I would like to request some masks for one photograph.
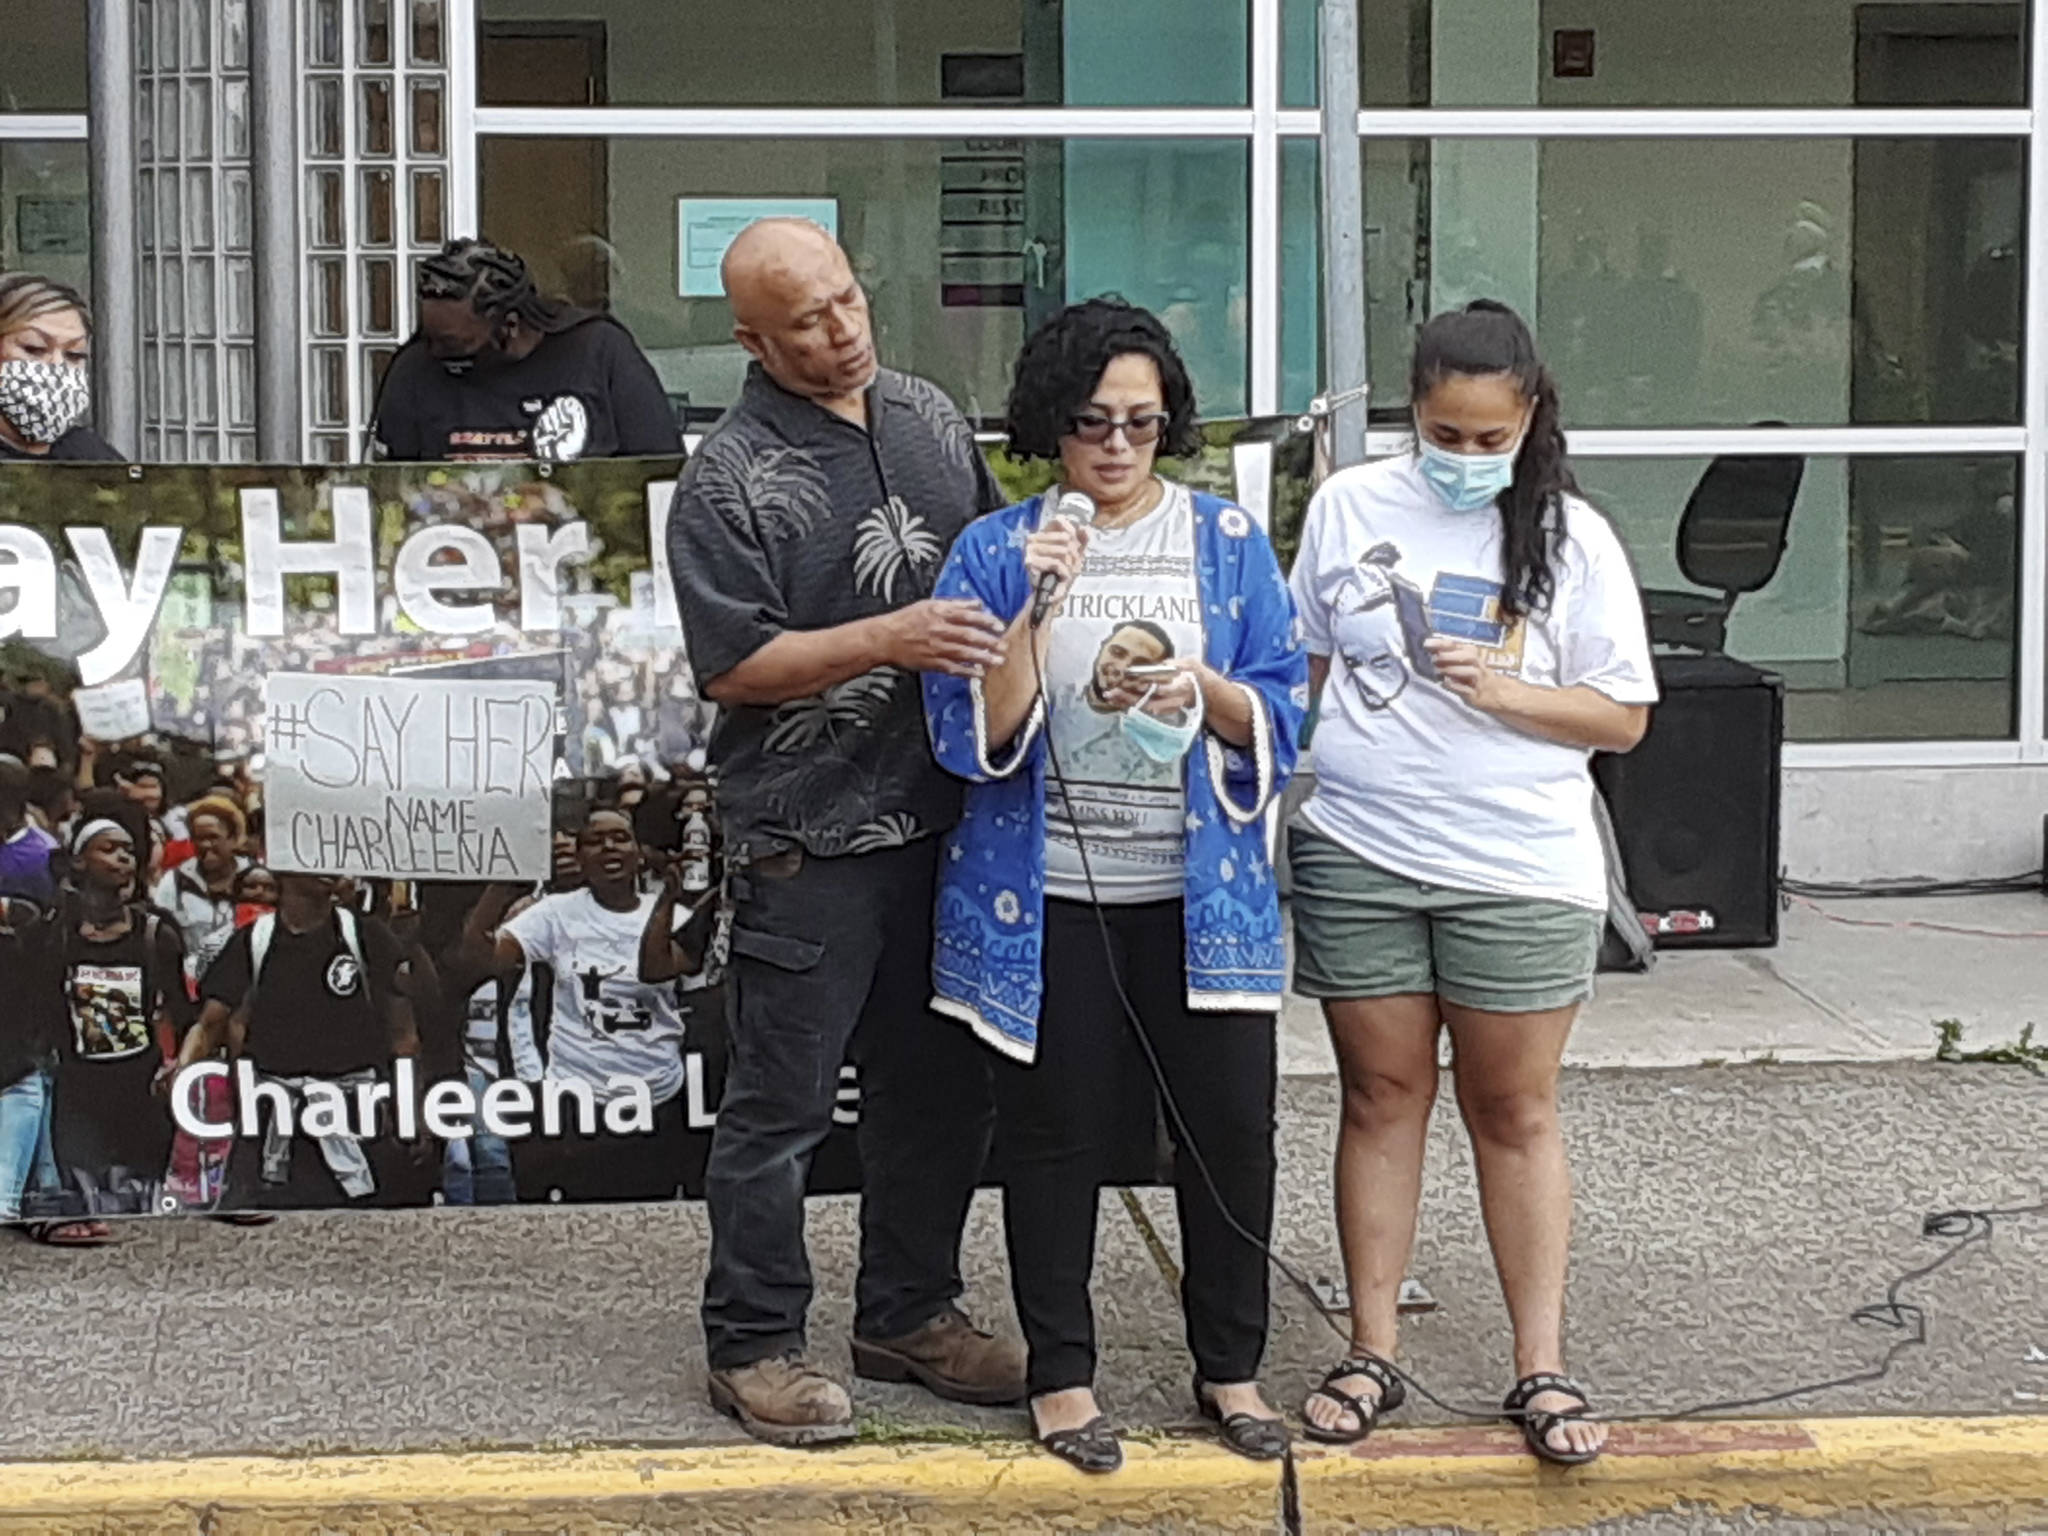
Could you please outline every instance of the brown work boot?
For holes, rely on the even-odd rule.
[[[709,1397],[715,1407],[739,1421],[750,1434],[768,1444],[783,1447],[806,1447],[847,1441],[856,1435],[850,1396],[845,1389],[797,1355],[774,1357],[724,1371],[714,1371],[709,1378]]]
[[[950,1307],[922,1327],[905,1336],[887,1340],[853,1339],[852,1350],[856,1373],[864,1379],[888,1382],[914,1382],[945,1399],[983,1407],[1021,1402],[1027,1394],[1025,1350],[1020,1340],[997,1337],[975,1328],[961,1312]]]

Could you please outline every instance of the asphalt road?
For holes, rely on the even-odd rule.
[[[0,1453],[13,1458],[713,1442],[737,1436],[706,1404],[695,1305],[705,1246],[701,1207],[302,1216],[256,1231],[203,1222],[142,1224],[111,1250],[66,1253],[15,1240],[0,1245],[11,1368],[0,1377]],[[1944,1247],[1919,1235],[1922,1213],[1951,1207],[2025,1205],[2048,1197],[2047,1082],[2015,1068],[1895,1066],[1765,1066],[1568,1074],[1565,1110],[1580,1193],[1571,1302],[1572,1363],[1611,1412],[1658,1411],[1852,1374],[1880,1358],[1898,1334],[1848,1316]],[[1994,1238],[1907,1292],[1926,1311],[1930,1339],[1881,1382],[1795,1397],[1771,1413],[2014,1413],[2048,1408],[2048,1216],[2001,1222]],[[1406,1362],[1448,1401],[1483,1409],[1508,1385],[1507,1335],[1458,1126],[1439,1111],[1416,1271],[1442,1305],[1409,1329]],[[1176,1300],[1155,1258],[1115,1195],[1105,1198],[1097,1293],[1106,1407],[1132,1430],[1193,1427]],[[1311,1276],[1338,1274],[1327,1190],[1337,1088],[1330,1079],[1302,1078],[1283,1086],[1282,1247]],[[845,1369],[854,1230],[851,1201],[816,1201],[810,1223],[821,1288],[813,1335],[826,1360]],[[861,1387],[857,1400],[874,1435],[1019,1434],[1020,1412],[952,1409],[908,1389]],[[1290,1408],[1339,1346],[1305,1302],[1278,1287],[1268,1382]],[[995,1196],[983,1195],[968,1235],[969,1307],[983,1318],[1010,1318]],[[1171,1195],[1147,1190],[1139,1201],[1174,1246]],[[1447,1422],[1425,1404],[1404,1422]]]

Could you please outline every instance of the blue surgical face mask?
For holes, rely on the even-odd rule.
[[[1451,510],[1462,513],[1477,512],[1494,504],[1500,494],[1512,485],[1521,444],[1519,440],[1513,448],[1498,454],[1465,454],[1453,452],[1425,440],[1418,440],[1418,467],[1423,477]]]
[[[1145,756],[1160,764],[1177,763],[1186,755],[1200,728],[1199,712],[1191,710],[1185,723],[1177,725],[1148,714],[1141,708],[1134,707],[1125,713],[1124,732]]]

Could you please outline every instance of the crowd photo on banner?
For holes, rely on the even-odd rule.
[[[84,688],[34,639],[10,642],[0,704],[0,895],[8,900],[0,957],[16,1007],[6,1015],[9,1084],[0,1098],[0,1211],[49,1242],[104,1243],[112,1216],[364,1205],[665,1198],[695,1192],[722,1068],[721,838],[707,756],[711,715],[645,591],[563,593],[561,626],[538,636],[508,622],[454,641],[418,631],[387,596],[374,633],[343,634],[333,610],[292,605],[278,634],[254,637],[220,559],[239,536],[233,512],[248,487],[219,487],[206,471],[164,470],[135,507],[154,526],[178,524],[184,550],[149,638],[122,678]],[[373,697],[421,736],[420,715],[447,694],[491,710],[538,687],[546,698],[545,736],[508,817],[532,822],[541,846],[515,868],[449,820],[427,831],[428,798],[363,800],[375,783],[326,795],[363,804],[353,819],[296,808],[313,790],[263,711],[296,690],[317,700],[304,716],[334,764],[360,749],[373,780],[378,737],[346,714],[350,701]],[[514,565],[514,528],[580,524],[583,481],[480,468],[436,484],[387,468],[362,474],[389,527],[365,556],[387,567],[408,531],[445,525],[500,535]],[[532,1134],[495,1135],[479,1114],[399,1117],[397,1093],[369,1121],[352,1111],[327,1133],[320,1100],[376,1081],[393,1091],[399,1062],[418,1093],[454,1081],[480,1102],[494,1083],[530,1084]],[[588,497],[623,509],[602,540],[621,568],[645,563],[646,485],[662,471],[644,465]],[[50,507],[45,539],[128,491],[82,468],[35,492]],[[285,485],[286,536],[304,519],[333,486],[314,473]],[[335,828],[385,836],[392,873],[334,871],[377,845],[338,841]],[[605,1134],[619,1080],[631,1080],[645,1112],[621,1138]],[[235,1128],[235,1135],[192,1135],[181,1120]],[[252,1084],[257,1135],[242,1125]],[[542,1102],[543,1081],[562,1086],[561,1102]],[[271,1111],[288,1100],[295,1134]]]
[[[657,375],[617,319],[544,296],[516,254],[458,239],[416,268],[418,331],[385,372],[361,466],[133,466],[85,425],[93,322],[80,294],[38,279],[0,277],[0,740],[0,1219],[57,1246],[112,1242],[117,1218],[192,1213],[250,1225],[292,1209],[704,1199],[711,1242],[700,1307],[712,1403],[765,1443],[812,1447],[854,1437],[853,1396],[813,1351],[805,1195],[861,1192],[853,1370],[973,1405],[1024,1404],[1043,1450],[1091,1475],[1122,1467],[1122,1440],[1098,1399],[1094,1272],[1099,1191],[1139,1181],[1173,1186],[1193,1405],[1238,1456],[1281,1461],[1294,1434],[1261,1385],[1271,1317],[1279,1015],[1287,989],[1321,1003],[1345,1082],[1334,1203],[1351,1300],[1348,1341],[1300,1409],[1308,1438],[1354,1445],[1405,1401],[1395,1332],[1445,1031],[1514,1342],[1506,1416],[1543,1461],[1588,1463],[1606,1437],[1562,1345],[1571,1191],[1556,1103],[1560,1058],[1595,969],[1610,896],[1589,760],[1639,742],[1658,694],[1638,591],[1619,539],[1572,478],[1556,385],[1521,317],[1487,299],[1432,318],[1414,339],[1412,451],[1318,478],[1308,422],[1207,422],[1171,326],[1114,294],[1039,316],[1016,362],[999,442],[984,440],[937,385],[889,367],[849,254],[818,224],[769,217],[735,234],[719,275],[749,367],[738,400],[689,454]],[[982,1184],[1000,1184],[1018,1334],[978,1325],[962,1308],[962,1230]],[[1287,796],[1312,747],[1311,793]]]

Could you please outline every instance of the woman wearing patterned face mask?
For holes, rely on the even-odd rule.
[[[91,317],[82,295],[67,285],[30,273],[0,275],[0,461],[26,460],[121,461],[125,457],[83,422],[91,407],[90,373]]]

